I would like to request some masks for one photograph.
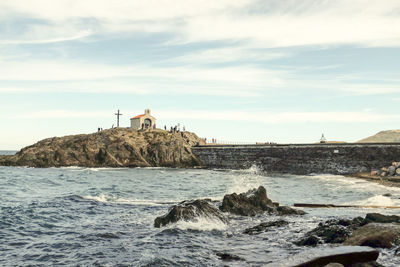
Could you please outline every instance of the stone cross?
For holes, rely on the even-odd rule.
[[[121,112],[120,111],[119,109],[117,113],[114,114],[117,116],[117,127],[119,127],[119,117],[124,114],[119,113]]]

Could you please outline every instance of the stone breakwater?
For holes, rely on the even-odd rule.
[[[351,174],[363,172],[369,172],[375,169],[390,165],[393,161],[400,158],[400,143],[348,144],[305,144],[281,145],[277,144],[273,145],[243,145],[199,146],[192,148],[193,153],[202,161],[203,165],[212,168],[235,169],[245,169],[255,165],[264,171],[271,172],[297,174],[323,173],[338,174]]]
[[[172,133],[162,130],[152,130],[140,131],[124,128],[114,128],[90,134],[70,135],[70,136],[47,138],[32,145],[24,148],[15,155],[9,156],[0,156],[0,166],[58,167],[67,166],[98,167],[190,167],[201,165],[196,156],[191,151],[191,147],[203,141],[193,133],[187,132]]]

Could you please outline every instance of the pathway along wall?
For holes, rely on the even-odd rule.
[[[400,161],[400,143],[375,143],[371,144],[309,144],[287,145],[241,145],[201,146],[192,147],[192,151],[202,162],[205,167],[213,168],[234,169],[245,169],[255,165],[259,167],[264,171],[273,172],[297,174],[323,173],[340,174],[348,174],[360,172],[366,172],[372,169],[377,169],[389,165],[394,161]]]

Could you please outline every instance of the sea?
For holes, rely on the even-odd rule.
[[[362,180],[337,175],[317,174],[304,176],[296,175],[274,175],[262,172],[254,166],[246,170],[223,170],[156,168],[90,168],[76,167],[52,168],[0,167],[0,266],[265,266],[282,266],[289,258],[310,254],[310,248],[297,246],[292,243],[325,220],[337,218],[352,218],[372,212],[400,215],[399,210],[362,208],[327,208],[317,209],[303,208],[308,213],[303,216],[289,216],[282,218],[290,222],[287,226],[275,228],[257,235],[243,235],[244,229],[266,222],[280,219],[281,217],[267,214],[253,217],[230,216],[229,223],[199,217],[196,221],[175,223],[162,228],[154,228],[154,219],[166,213],[171,206],[185,200],[204,198],[221,201],[225,194],[245,192],[261,185],[266,188],[268,197],[282,205],[292,205],[296,203],[319,203],[400,206],[400,188],[389,187]],[[378,262],[386,266],[400,266],[400,256],[396,256],[396,248],[380,250]],[[222,261],[216,254],[220,252],[232,254],[241,257],[241,261]],[[323,249],[331,245],[323,245],[313,251]]]

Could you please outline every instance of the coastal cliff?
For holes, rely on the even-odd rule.
[[[48,138],[20,150],[16,155],[10,156],[0,156],[0,165],[9,166],[50,167],[75,166],[94,167],[153,167],[157,166],[164,167],[191,167],[201,165],[199,159],[191,152],[191,147],[203,141],[193,133],[187,132],[172,133],[162,130],[152,130],[140,131],[124,128],[114,128],[105,130],[91,134],[85,134]]]

